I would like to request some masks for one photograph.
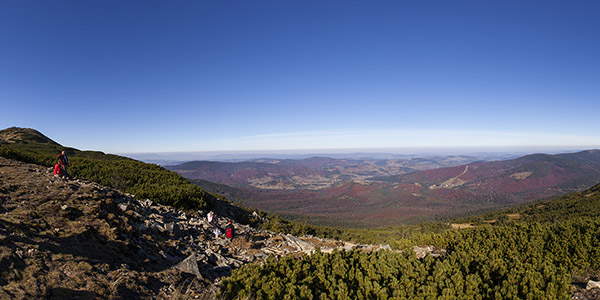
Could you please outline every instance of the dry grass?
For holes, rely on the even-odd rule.
[[[519,213],[516,213],[512,214],[507,214],[508,217],[510,221],[520,219],[521,215]]]
[[[463,229],[476,227],[469,223],[452,223],[451,226],[452,229],[458,230]]]

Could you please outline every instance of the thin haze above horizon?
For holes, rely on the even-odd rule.
[[[0,129],[13,126],[34,128],[65,146],[115,153],[197,151],[245,151],[302,149],[476,147],[600,147],[600,97],[600,1],[166,1],[4,1],[0,2]]]

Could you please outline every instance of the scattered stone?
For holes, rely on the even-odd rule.
[[[289,244],[296,247],[301,252],[305,252],[310,253],[310,252],[315,250],[315,246],[311,244],[293,236],[289,235],[285,235],[285,237],[289,242]]]
[[[140,205],[143,207],[148,208],[152,206],[153,204],[152,200],[148,199],[143,200],[139,201]]]
[[[118,206],[122,211],[126,211],[128,207],[128,205],[124,204],[118,204]]]
[[[587,290],[594,289],[600,289],[600,281],[595,281],[589,280],[586,287]]]
[[[429,254],[434,257],[441,257],[446,255],[446,249],[441,248],[437,248],[433,246],[424,246],[426,247],[413,246],[413,251],[415,252],[416,258],[420,259],[425,257],[428,253]]]
[[[174,222],[172,222],[164,224],[164,226],[165,230],[172,234],[173,234],[176,228],[176,226]]]
[[[175,266],[175,268],[183,272],[195,275],[197,278],[202,279],[202,276],[199,271],[197,262],[196,257],[196,256],[193,252],[192,254]]]
[[[390,245],[388,244],[384,245],[380,245],[379,248],[381,250],[386,250],[391,251],[392,249]]]

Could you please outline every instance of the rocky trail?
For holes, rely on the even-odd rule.
[[[212,232],[216,224],[223,232],[231,214],[225,205],[218,207],[216,222],[209,224],[206,220],[206,211],[188,213],[155,203],[83,180],[55,178],[47,168],[6,159],[0,157],[0,299],[62,299],[66,298],[89,299],[128,299],[143,298],[214,299],[221,277],[230,275],[232,270],[248,263],[259,263],[269,257],[310,253],[319,247],[323,253],[339,249],[361,248],[369,252],[390,246],[359,245],[311,237],[297,237],[258,230],[234,221],[235,237],[227,240],[224,235],[217,236]]]

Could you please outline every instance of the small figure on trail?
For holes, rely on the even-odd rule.
[[[57,177],[62,177],[63,174],[60,162],[59,160],[56,165],[54,167],[54,176]]]
[[[208,223],[212,225],[213,223],[214,215],[213,211],[210,211],[207,215],[207,219]]]
[[[232,224],[231,220],[229,220],[228,225],[226,227],[226,236],[228,239],[232,239],[234,235],[234,226]]]
[[[215,238],[219,237],[222,233],[220,229],[217,227],[216,226],[213,230],[213,234],[215,235]]]
[[[70,166],[66,155],[64,150],[60,153],[62,154],[57,155],[60,164],[63,170],[65,175],[68,176],[67,167],[69,167]]]

